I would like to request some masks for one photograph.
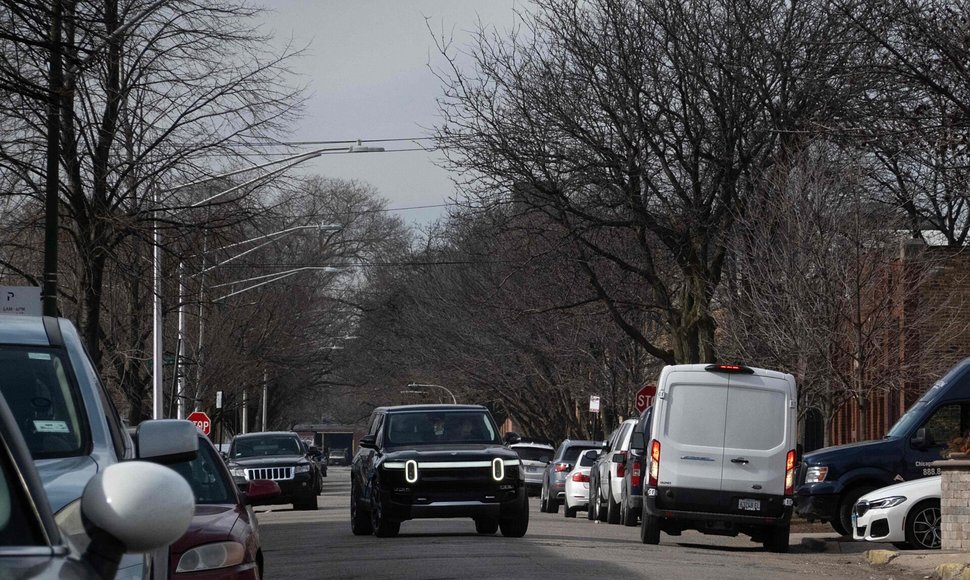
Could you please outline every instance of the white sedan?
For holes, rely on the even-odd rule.
[[[564,515],[568,518],[575,518],[577,511],[588,509],[589,487],[590,480],[589,475],[591,468],[599,454],[599,450],[591,449],[582,452],[573,470],[566,475],[564,494]]]
[[[941,476],[933,476],[900,483],[879,489],[862,496],[855,505],[852,513],[853,539],[880,542],[890,542],[897,545],[921,549],[939,549],[941,545]]]

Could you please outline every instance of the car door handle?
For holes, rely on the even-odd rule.
[[[740,464],[748,464],[749,460],[742,458],[736,458],[729,460],[733,463]]]

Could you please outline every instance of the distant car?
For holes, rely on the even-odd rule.
[[[588,506],[589,486],[589,472],[600,452],[600,451],[593,449],[582,452],[573,470],[568,473],[565,480],[564,503],[564,515],[568,518],[575,518],[578,510],[587,510]]]
[[[367,433],[360,441],[360,450],[353,460],[351,471],[351,528],[354,535],[373,534],[379,537],[397,536],[402,521],[418,518],[472,518],[479,534],[494,534],[499,528],[506,537],[521,537],[526,534],[529,522],[528,498],[518,456],[504,445],[517,442],[518,435],[507,433],[504,441],[489,411],[482,405],[415,405],[377,408],[373,412]]]
[[[637,423],[638,419],[627,419],[609,437],[607,450],[598,457],[590,472],[590,490],[589,509],[595,519],[613,524],[621,523],[621,496],[625,475],[625,468],[633,430]]]
[[[342,448],[330,450],[328,458],[330,464],[337,466],[341,465],[345,465],[348,463],[347,454],[347,450]]]
[[[518,455],[524,467],[524,475],[528,491],[533,494],[539,494],[542,484],[543,472],[551,460],[555,449],[551,444],[528,441],[524,441],[510,446]]]
[[[643,483],[647,461],[647,455],[646,446],[650,431],[652,416],[652,407],[648,407],[641,414],[632,432],[627,455],[617,469],[623,473],[620,497],[620,524],[632,527],[638,525],[643,503]]]
[[[909,481],[881,488],[864,495],[854,504],[851,521],[854,539],[878,542],[890,542],[900,547],[923,549],[940,549],[941,543],[941,476],[937,475]]]
[[[159,462],[197,452],[196,427],[187,421],[144,421],[136,428],[143,433],[142,444],[136,447],[86,351],[74,325],[66,319],[50,317],[1,315],[0,320],[0,392],[5,398],[30,452],[58,523],[68,535],[84,542],[86,534],[78,513],[82,495],[89,481],[110,466],[136,459],[147,459]],[[139,576],[151,565],[142,554],[125,555],[119,577]],[[191,495],[186,488],[186,501],[191,501]]]
[[[169,466],[183,476],[190,485],[195,497],[195,514],[187,532],[167,549],[155,556],[155,577],[192,578],[257,579],[264,577],[264,562],[260,541],[257,519],[251,507],[252,503],[271,499],[280,495],[280,486],[273,480],[250,480],[245,494],[239,491],[228,469],[215,448],[205,436],[199,435],[199,453],[195,459],[176,463]]]
[[[292,503],[295,510],[317,510],[317,499],[321,483],[314,462],[306,455],[303,442],[295,432],[280,431],[251,433],[236,436],[231,443],[227,461],[232,477],[241,491],[246,492],[250,481],[261,479],[277,481],[282,493],[278,496],[254,501],[255,505]]]
[[[560,444],[555,453],[552,460],[544,469],[540,495],[540,512],[557,513],[564,498],[566,476],[574,467],[582,451],[589,449],[601,450],[605,448],[606,443],[602,441],[584,440],[575,440],[567,439]]]
[[[187,485],[166,467],[142,462],[129,462],[111,465],[91,479],[76,511],[79,517],[82,509],[86,516],[88,532],[83,541],[68,541],[69,535],[56,524],[46,493],[15,419],[1,394],[0,397],[0,532],[0,578],[67,578],[90,579],[115,577],[126,545],[134,549],[150,549],[170,543],[184,531],[191,516],[190,494]],[[151,497],[160,486],[171,492],[157,500],[160,511],[153,519],[144,519],[144,500]]]
[[[303,443],[305,455],[313,462],[318,474],[318,478],[327,477],[328,459],[320,449],[301,440]],[[322,478],[319,482],[319,491],[322,491]]]

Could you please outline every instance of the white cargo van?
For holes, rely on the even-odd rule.
[[[694,529],[704,533],[734,536],[743,533],[762,543],[770,551],[787,552],[789,543],[789,531],[795,470],[796,386],[791,374],[736,365],[669,365],[662,370],[654,403],[654,413],[649,442],[648,476],[644,490],[641,538],[645,544],[658,544],[661,531],[676,536],[686,529]]]

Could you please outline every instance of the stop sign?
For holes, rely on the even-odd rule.
[[[641,414],[647,407],[651,405],[656,392],[656,385],[648,384],[643,387],[636,393],[635,400],[635,409]]]
[[[206,413],[201,411],[195,411],[188,415],[187,419],[195,424],[198,430],[205,435],[209,435],[211,430],[211,423],[210,419]]]

